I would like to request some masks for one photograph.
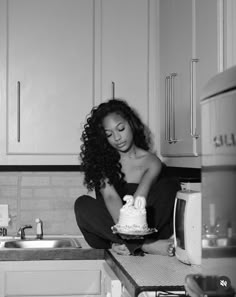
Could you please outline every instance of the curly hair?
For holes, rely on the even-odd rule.
[[[125,184],[125,175],[121,172],[120,156],[118,152],[109,144],[102,123],[104,118],[111,113],[116,113],[123,117],[129,124],[132,130],[134,143],[137,147],[146,150],[150,150],[150,134],[148,129],[142,122],[136,111],[129,106],[126,101],[119,99],[112,99],[102,103],[100,105],[92,108],[91,113],[87,116],[87,120],[82,133],[81,139],[83,143],[81,146],[81,151],[80,155],[82,162],[82,168],[85,174],[84,183],[89,190],[99,189],[105,185],[105,180],[108,180],[109,184],[115,185],[120,185]]]

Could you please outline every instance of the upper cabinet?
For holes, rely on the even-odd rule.
[[[42,160],[50,164],[49,160],[59,155],[67,157],[65,162],[70,160],[78,163],[78,155],[80,147],[81,122],[93,105],[93,86],[94,10],[94,4],[92,0],[72,0],[68,1],[62,0],[41,1],[31,0],[10,0],[1,2],[1,13],[6,22],[1,30],[1,38],[6,37],[1,44],[2,49],[1,62],[5,64],[5,74],[6,88],[5,93],[1,100],[1,105],[5,107],[6,147],[6,156],[1,156],[0,163],[31,164],[35,162],[41,164]]]
[[[198,155],[201,155],[201,146],[202,138],[200,134],[201,128],[201,118],[200,101],[202,93],[203,88],[210,78],[217,74],[218,72],[223,70],[223,54],[222,50],[223,40],[223,36],[221,36],[220,29],[221,24],[219,22],[220,17],[220,13],[217,1],[213,0],[202,1],[200,0],[196,0],[195,5],[195,26],[194,39],[195,43],[193,48],[194,52],[194,56],[198,59],[195,70],[195,81],[196,89],[194,89],[196,101],[195,99],[196,108],[195,106],[196,114],[196,130],[200,137],[197,141],[197,151]]]
[[[12,154],[19,153],[42,154],[61,154],[65,153],[78,154],[78,145],[80,121],[92,106],[93,70],[93,0],[77,0],[63,1],[59,0],[41,1],[33,1],[25,0],[17,1],[9,0],[8,5],[8,26],[7,85],[8,93],[7,120],[8,152]]]
[[[79,155],[81,142],[80,138],[86,116],[93,106],[113,97],[126,99],[135,108],[154,135],[154,148],[159,148],[164,161],[186,158],[181,166],[186,166],[185,160],[199,160],[201,155],[200,98],[202,88],[209,78],[235,61],[235,39],[231,38],[235,32],[231,25],[235,23],[236,4],[233,0],[222,1],[218,0],[95,0],[0,0],[0,165],[80,165]],[[227,60],[223,52],[227,52]]]
[[[156,30],[154,21],[157,5],[156,1],[140,0],[122,0],[118,1],[98,0],[41,0],[0,0],[0,89],[1,93],[0,102],[0,165],[62,165],[66,164],[73,165],[79,165],[80,139],[86,116],[94,106],[109,98],[124,98],[136,108],[146,123],[150,123],[150,110],[155,99],[153,79],[150,74],[155,64],[156,51],[151,45],[151,39],[156,37],[152,30]]]
[[[116,97],[127,100],[130,104],[136,108],[146,123],[148,122],[149,112],[147,103],[149,99],[148,95],[149,85],[149,25],[149,1],[137,0],[121,0],[117,1],[103,0],[101,4],[101,17],[100,35],[101,45],[101,69],[99,78],[101,83],[100,96],[104,99]]]
[[[202,1],[200,0],[160,0],[160,70],[161,112],[161,153],[163,157],[196,157],[201,154],[200,115],[200,96],[203,85],[207,82],[209,78],[217,73],[219,68],[219,59],[218,20],[217,1],[213,0]]]
[[[225,51],[224,60],[224,69],[231,67],[236,65],[236,1],[234,0],[228,0],[223,2],[222,7],[223,5],[224,19],[224,53]]]

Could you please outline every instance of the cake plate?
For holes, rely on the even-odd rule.
[[[129,239],[138,239],[143,238],[143,237],[154,233],[159,231],[155,228],[149,228],[145,231],[129,231],[125,232],[120,230],[115,226],[112,226],[111,228],[114,234],[119,234],[122,238]]]

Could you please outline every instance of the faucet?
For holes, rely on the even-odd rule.
[[[37,218],[35,219],[36,225],[36,238],[39,239],[43,239],[43,223],[41,219]]]
[[[25,225],[21,227],[20,227],[17,233],[17,235],[19,235],[22,241],[23,240],[25,239],[25,229],[32,228],[32,226],[30,225]]]

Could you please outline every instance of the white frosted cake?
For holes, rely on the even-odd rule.
[[[148,230],[147,220],[146,215],[146,200],[145,198],[140,196],[136,198],[134,203],[134,197],[130,195],[126,195],[123,199],[126,202],[120,210],[119,220],[116,226],[116,227],[118,231],[123,233],[138,232],[144,232]]]

